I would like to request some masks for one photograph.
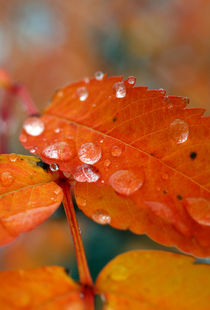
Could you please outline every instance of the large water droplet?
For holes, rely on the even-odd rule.
[[[126,95],[126,86],[125,86],[124,82],[118,82],[114,84],[113,87],[115,91],[115,96],[118,98],[124,98]]]
[[[77,96],[78,96],[80,101],[85,101],[87,99],[88,95],[88,91],[86,87],[82,86],[83,87],[79,87],[77,90]]]
[[[26,133],[32,136],[38,136],[43,133],[45,127],[43,122],[40,118],[36,117],[30,117],[25,120],[23,127],[25,129]]]
[[[195,221],[201,225],[208,226],[210,226],[210,200],[207,200],[203,198],[186,198],[187,204],[186,203],[186,208],[189,214]]]
[[[102,209],[97,209],[97,211],[96,209],[92,215],[92,219],[96,222],[103,225],[108,224],[111,222],[111,217],[107,211]]]
[[[128,196],[134,193],[139,189],[141,188],[144,182],[144,174],[142,170],[138,169],[133,171],[129,170],[119,170],[112,174],[110,178],[109,177],[109,182],[110,184],[117,193],[122,194]]]
[[[59,170],[59,168],[58,164],[54,163],[53,163],[51,164],[50,165],[50,169],[53,173],[54,172]]]
[[[73,140],[69,140],[67,144],[67,142],[58,142],[54,144],[48,146],[42,151],[42,155],[46,157],[46,158],[60,160],[66,161],[72,158],[74,154],[75,149],[75,145]]]
[[[122,150],[119,146],[115,145],[117,146],[113,146],[111,150],[111,153],[113,157],[118,157],[122,154]]]
[[[112,271],[111,272],[110,277],[113,279],[111,280],[118,281],[122,281],[127,279],[130,273],[129,269],[124,266],[119,264],[120,265],[115,265]]]
[[[103,72],[99,71],[95,73],[95,76],[96,80],[100,80],[99,81],[103,80],[104,74]]]
[[[6,186],[10,186],[14,181],[14,178],[11,172],[7,171],[3,171],[5,172],[2,172],[0,176],[1,184],[6,187]]]
[[[185,143],[183,142],[187,141],[189,133],[189,128],[188,124],[184,121],[180,119],[175,119],[170,125],[170,134],[173,140],[178,144]]]
[[[74,172],[73,175],[74,179],[79,182],[87,182],[89,183],[98,181],[98,180],[100,177],[100,175],[97,169],[93,166],[88,165],[84,164],[85,165],[78,166]]]
[[[93,164],[99,161],[101,157],[102,153],[101,151],[101,147],[98,145],[93,144],[95,143],[90,142],[88,143],[82,144],[78,152],[79,159],[84,163],[89,164]]]
[[[130,85],[134,85],[136,81],[136,78],[133,76],[129,76],[127,80]]]

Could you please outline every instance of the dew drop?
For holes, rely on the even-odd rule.
[[[127,170],[119,170],[115,172],[110,176],[109,181],[110,184],[117,193],[128,196],[134,193],[142,187],[144,182],[144,174],[142,170],[138,169],[133,171]]]
[[[99,71],[95,73],[95,76],[96,80],[100,81],[103,80],[104,74],[103,72]]]
[[[113,146],[111,152],[112,156],[115,157],[119,157],[122,153],[122,149],[118,146]]]
[[[2,186],[9,186],[14,182],[14,178],[11,172],[7,171],[5,171],[1,173],[0,178]]]
[[[134,76],[129,76],[127,80],[130,85],[135,85],[136,79]]]
[[[91,80],[87,77],[86,78],[85,76],[84,81],[87,85],[90,81]]]
[[[40,118],[36,117],[28,117],[24,123],[23,128],[25,129],[26,133],[32,136],[38,136],[42,134],[44,130],[45,127],[43,122]]]
[[[115,91],[115,96],[118,98],[124,98],[126,95],[126,88],[124,82],[118,82],[114,84],[113,87]]]
[[[60,160],[67,161],[73,157],[75,149],[75,145],[73,140],[69,140],[67,144],[67,142],[58,142],[54,144],[48,146],[42,151],[42,155],[46,157],[46,158]]]
[[[98,181],[98,180],[100,177],[98,170],[93,166],[85,164],[84,165],[78,166],[74,172],[73,175],[74,179],[79,182],[86,182],[90,183]]]
[[[111,220],[111,218],[109,214],[106,210],[101,209],[97,209],[97,211],[96,209],[92,215],[92,219],[96,222],[103,225],[110,224]]]
[[[9,160],[12,162],[16,162],[18,159],[18,155],[14,153],[10,153],[12,154],[9,154]]]
[[[25,143],[27,142],[27,136],[25,134],[21,134],[19,137],[20,142],[24,144]]]
[[[79,87],[77,90],[77,96],[78,96],[80,101],[85,101],[87,99],[88,95],[88,91],[86,87],[82,86],[83,87]]]
[[[80,160],[84,163],[89,164],[93,164],[99,161],[101,157],[102,153],[101,151],[101,147],[98,145],[93,144],[95,143],[89,142],[88,143],[82,144],[78,152],[78,156]]]
[[[207,200],[203,198],[199,198],[186,198],[187,204],[186,203],[186,208],[189,214],[195,221],[201,225],[206,226],[210,226],[210,200]]]
[[[110,278],[111,276],[112,280],[117,281],[122,281],[127,279],[129,275],[130,274],[129,269],[122,265],[115,265],[112,271],[111,270]]]
[[[86,199],[85,199],[81,197],[77,197],[77,200],[76,201],[79,206],[84,207],[85,207],[87,203]]]
[[[170,134],[175,142],[178,144],[185,143],[183,142],[187,141],[189,133],[189,128],[188,124],[184,121],[180,119],[175,119],[170,125]]]
[[[36,148],[32,148],[31,150],[30,148],[30,153],[35,154],[37,150]]]
[[[56,133],[60,133],[61,129],[59,128],[57,128],[53,131]]]
[[[59,168],[58,164],[54,163],[53,163],[51,164],[50,165],[50,169],[53,173],[54,172],[59,170]]]
[[[104,166],[107,167],[109,167],[111,165],[111,161],[108,159],[107,158],[104,162]]]

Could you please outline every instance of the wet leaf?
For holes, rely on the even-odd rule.
[[[184,251],[199,256],[210,256],[210,246],[209,205],[210,201],[209,168],[210,159],[209,155],[210,117],[202,117],[204,109],[186,109],[187,99],[183,97],[166,96],[164,90],[149,90],[145,87],[134,87],[135,79],[131,78],[123,82],[121,77],[108,78],[104,75],[99,79],[93,79],[75,83],[57,92],[53,99],[51,104],[40,119],[36,117],[26,120],[20,139],[23,145],[28,149],[41,156],[42,160],[49,164],[56,164],[68,177],[73,178],[77,181],[75,190],[77,203],[87,216],[102,224],[108,224],[119,229],[129,229],[137,234],[146,233],[157,242],[167,245],[175,245]]]
[[[208,310],[210,297],[210,266],[202,264],[198,265],[194,265],[194,259],[183,255],[166,252],[156,251],[132,251],[120,255],[113,260],[102,270],[97,279],[96,284],[96,290],[98,294],[102,294],[106,300],[104,310],[112,309],[117,310],[131,309],[136,310],[140,309],[145,310],[165,309],[170,310]]]
[[[4,244],[9,242],[22,232],[29,231],[49,217],[57,208],[61,203],[63,195],[61,188],[53,181],[59,176],[55,174],[52,174],[43,168],[43,163],[38,159],[34,157],[25,156],[14,154],[8,155],[0,155],[0,244]]]
[[[73,281],[65,272],[63,268],[54,266],[49,267],[45,267],[27,270],[9,271],[0,272],[0,281],[1,285],[0,296],[0,308],[6,310],[21,310],[25,309],[44,310],[64,310],[68,309],[77,310],[84,310],[83,303],[80,294],[81,290],[80,286]]]

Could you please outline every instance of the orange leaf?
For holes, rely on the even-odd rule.
[[[105,295],[106,301],[104,310],[109,309],[122,310],[126,309],[139,310],[139,309],[146,310],[164,309],[171,310],[208,310],[210,297],[210,266],[206,265],[193,265],[194,259],[183,255],[166,252],[156,251],[131,251],[118,256],[113,260],[102,270],[97,279],[96,284],[96,293]]]
[[[8,155],[0,155],[0,244],[4,244],[9,242],[15,238],[19,233],[31,230],[34,226],[38,225],[50,216],[55,211],[62,201],[63,194],[61,189],[54,181],[58,177],[56,174],[52,175],[39,166],[40,160],[34,157],[12,154]]]
[[[10,271],[0,272],[0,282],[2,283],[0,293],[0,308],[6,310],[36,309],[43,310],[64,310],[68,309],[77,310],[84,310],[83,303],[80,296],[81,289],[79,285],[74,282],[70,277],[68,277],[63,268],[54,266],[49,267],[45,267],[28,270]]]
[[[76,199],[79,206],[87,216],[102,224],[108,224],[119,229],[129,229],[135,233],[145,233],[158,242],[167,245],[175,245],[184,251],[200,256],[210,256],[210,232],[208,211],[210,202],[209,165],[210,158],[209,153],[210,118],[202,117],[204,110],[200,109],[185,109],[187,98],[166,96],[164,90],[149,90],[145,87],[134,87],[135,79],[131,78],[122,83],[122,77],[114,77],[110,78],[99,76],[98,78],[73,84],[57,92],[52,102],[41,118],[34,117],[26,120],[20,139],[23,145],[28,149],[40,155],[43,161],[50,163],[57,163],[66,176],[73,177],[77,181],[76,188]],[[200,204],[203,212],[199,213]],[[193,207],[188,206],[193,203]]]

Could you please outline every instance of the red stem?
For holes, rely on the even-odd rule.
[[[72,199],[73,197],[73,185],[71,185],[66,181],[59,185],[61,185],[63,189],[64,195],[63,203],[65,210],[65,211],[69,224],[73,239],[75,249],[76,253],[77,262],[78,266],[79,274],[80,281],[83,286],[93,287],[93,283],[89,270],[83,245],[79,228],[77,221],[74,207]]]

